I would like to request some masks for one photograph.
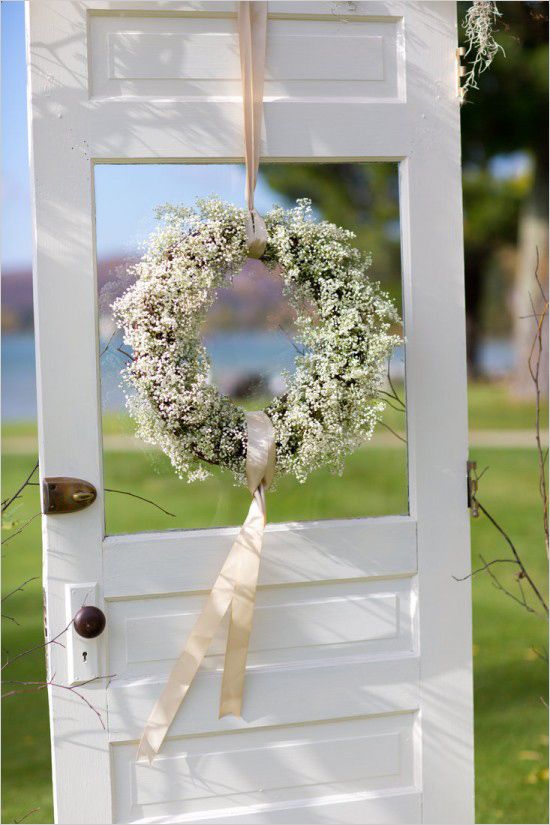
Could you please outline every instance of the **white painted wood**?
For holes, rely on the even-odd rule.
[[[201,669],[188,698],[173,723],[171,738],[201,735],[207,732],[221,734],[233,729],[245,732],[261,727],[270,728],[265,737],[266,742],[270,741],[274,729],[286,724],[301,724],[307,721],[323,722],[333,719],[366,716],[374,717],[399,712],[415,712],[419,704],[419,656],[409,654],[372,658],[365,654],[329,660],[331,650],[327,650],[325,661],[292,662],[251,668],[247,673],[246,704],[242,719],[231,717],[217,718],[217,709],[221,684],[221,666]],[[162,688],[162,674],[114,679],[111,685],[109,700],[109,735],[112,742],[133,741],[137,739]]]
[[[105,730],[82,700],[62,689],[50,689],[56,820],[61,823],[151,822],[336,823],[471,822],[473,811],[470,592],[451,577],[469,568],[469,543],[465,488],[467,447],[459,128],[455,70],[455,4],[450,2],[270,2],[263,156],[272,160],[394,160],[399,162],[407,368],[410,516],[270,526],[266,536],[243,719],[216,719],[223,651],[218,638],[172,727],[159,763],[150,771],[134,765],[136,742],[185,631],[209,589],[236,532],[230,529],[104,537],[94,244],[93,165],[104,162],[216,162],[242,159],[241,107],[235,48],[233,3],[163,2],[79,2],[32,0],[28,7],[29,106],[35,218],[35,281],[41,474],[83,477],[98,486],[98,501],[80,514],[44,517],[45,581],[49,633],[53,635],[67,624],[67,586],[98,582],[97,604],[107,612],[108,625],[97,646],[101,673],[111,677],[80,688],[102,715]],[[61,685],[71,678],[65,649],[52,646],[49,669]]]
[[[329,825],[339,825],[343,822],[359,825],[394,825],[419,821],[421,814],[421,795],[417,792],[390,791],[381,796],[378,791],[371,792],[367,791],[347,794],[331,794],[313,799],[302,799],[291,802],[261,804],[229,808],[224,809],[206,819],[204,815],[197,813],[154,816],[136,820],[140,825],[166,823],[190,823],[211,822],[217,825],[229,825],[233,823],[246,823],[246,825],[262,825],[266,823],[295,823],[297,816],[301,825],[316,825],[320,822]]]
[[[94,55],[91,80],[93,97],[194,97],[208,95],[239,97],[241,85],[237,35],[232,17],[213,19],[205,33],[203,20],[184,17],[151,17],[146,20],[140,15],[93,15],[90,22],[91,47]],[[271,18],[266,60],[266,77],[265,94],[267,98],[287,93],[288,83],[300,94],[340,96],[342,80],[346,82],[346,96],[361,95],[394,98],[397,92],[398,56],[395,48],[399,30],[398,20],[368,23],[368,34],[363,23],[350,21],[342,34],[342,23],[322,20],[313,25],[310,21],[278,20]]]
[[[275,662],[317,660],[327,654],[327,646],[331,646],[331,656],[346,656],[368,650],[371,654],[413,650],[411,611],[410,581],[399,581],[368,587],[363,583],[330,583],[314,589],[308,587],[263,589],[259,591],[250,646],[248,663],[251,667]],[[117,674],[131,668],[132,672],[151,671],[151,664],[176,660],[180,650],[182,638],[186,638],[202,606],[203,596],[199,594],[118,602],[109,606],[111,663]],[[214,638],[206,658],[224,656],[224,627]],[[120,647],[117,654],[114,647],[117,642]]]
[[[205,736],[193,739],[183,754],[174,740],[149,772],[141,765],[136,765],[131,750],[126,746],[115,748],[114,770],[116,775],[131,774],[133,782],[123,782],[126,794],[119,799],[119,821],[137,821],[170,811],[177,819],[182,813],[181,802],[185,801],[185,818],[190,819],[192,814],[201,814],[207,799],[212,811],[210,822],[227,817],[227,810],[259,805],[277,806],[293,801],[294,816],[302,820],[302,808],[328,795],[388,791],[413,784],[411,774],[413,739],[412,731],[413,719],[411,714],[400,714],[386,718],[363,719],[279,727],[271,736],[266,748],[264,731],[258,730],[244,737],[241,733],[229,733],[222,736]],[[325,821],[323,817],[311,821]]]
[[[381,518],[268,525],[265,535],[259,581],[260,585],[411,575],[416,572],[416,523],[408,517],[385,517]],[[208,590],[215,579],[240,528],[187,530],[183,535],[177,531],[107,537],[104,541],[104,578],[105,596],[110,599],[137,595],[152,595],[179,591]],[[151,555],[155,560],[155,566],[151,566]]]

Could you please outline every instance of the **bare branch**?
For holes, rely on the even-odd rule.
[[[380,390],[379,393],[381,396],[385,396],[384,400],[386,404],[396,411],[402,413],[406,412],[405,406],[398,406],[392,402],[396,401],[394,395],[383,390]]]
[[[541,650],[535,646],[531,646],[530,650],[531,649],[535,655],[543,661],[548,664],[549,661],[548,650],[545,649]]]
[[[541,499],[543,512],[543,528],[547,555],[549,555],[549,506],[546,476],[546,463],[548,451],[543,448],[541,436],[541,403],[542,395],[540,382],[541,370],[541,363],[544,349],[543,334],[544,323],[548,316],[549,302],[539,275],[539,263],[540,259],[538,246],[536,252],[536,264],[534,277],[543,301],[543,308],[540,314],[537,314],[532,295],[530,298],[533,314],[536,319],[536,330],[528,359],[528,367],[535,391],[535,435],[539,473],[539,494]]]
[[[172,513],[163,508],[162,506],[151,500],[137,494],[127,491],[120,490],[111,488],[104,488],[105,492],[117,493],[126,495],[140,500],[150,504],[158,509],[167,515],[176,518],[175,514]]]
[[[124,356],[130,361],[134,360],[132,355],[119,346],[119,347],[116,348],[116,351],[120,353]]]
[[[23,821],[34,813],[38,812],[41,810],[40,806],[29,811],[23,815],[23,817],[14,820],[15,823],[19,823],[23,822]]]
[[[5,602],[9,598],[13,595],[18,592],[23,591],[26,585],[40,578],[37,575],[28,579],[6,594],[0,599],[1,603]]]
[[[33,521],[38,517],[43,514],[39,511],[30,518],[25,522],[23,524],[17,531],[11,534],[1,541],[0,545],[3,545],[15,538],[18,535]],[[30,485],[29,481],[26,483]]]
[[[547,603],[527,570],[513,542],[510,537],[504,529],[480,502],[476,497],[476,502],[479,509],[489,520],[505,540],[510,548],[515,559],[520,569],[522,576],[530,586],[533,593],[542,607],[547,616],[549,612]],[[529,608],[525,602],[515,598],[531,612],[537,612]],[[492,572],[489,565],[487,565],[487,572],[495,580],[496,578]],[[510,595],[503,587],[499,584],[499,588]],[[484,564],[486,564],[485,560],[480,556]]]
[[[378,421],[379,425],[384,427],[389,431],[398,439],[405,444],[407,444],[407,440],[406,438],[402,436],[390,427],[389,425],[382,421]]]
[[[2,613],[1,615],[1,619],[10,621],[14,623],[15,625],[20,626],[20,622],[19,622],[13,617],[9,615]]]
[[[100,352],[99,356],[100,360],[106,353],[109,349],[110,345],[118,331],[118,329],[115,329],[113,333],[112,333],[103,350]]]
[[[492,570],[487,565],[487,572],[492,580],[494,586],[514,601],[519,604],[529,612],[534,614],[538,613],[535,609],[528,605],[522,590],[520,589],[521,597],[519,598],[509,590],[503,586]],[[479,557],[484,561],[483,557]]]
[[[104,488],[104,492],[108,492],[122,494],[130,496],[138,499],[150,504],[169,516],[176,517],[176,515],[167,510],[157,503],[147,498],[131,492],[127,491],[110,488]],[[39,486],[36,482],[29,482],[29,486]],[[24,529],[25,525],[20,529]],[[34,519],[37,516],[33,516]],[[12,538],[13,536],[9,537]]]
[[[18,498],[25,487],[29,484],[32,477],[38,468],[39,464],[37,460],[31,471],[25,480],[16,491],[13,495],[2,502],[1,511],[2,514],[7,510],[14,501]]]
[[[453,579],[458,582],[464,581],[478,574],[478,573],[486,571],[490,566],[497,564],[511,564],[518,565],[518,562],[514,559],[494,559],[490,561],[485,563],[480,567],[468,574],[462,577],[457,577],[453,575]],[[479,558],[483,561],[482,557]]]
[[[288,339],[291,344],[299,355],[303,356],[306,354],[305,350],[299,347],[296,343],[294,339],[283,326],[279,323],[278,327],[285,335]]]
[[[92,678],[76,686],[66,685],[54,681],[55,677],[47,681],[31,681],[3,680],[4,684],[20,685],[22,689],[15,689],[7,692],[2,695],[2,700],[24,693],[37,692],[49,686],[65,690],[73,694],[86,704],[91,711],[97,716],[103,729],[106,729],[101,713],[87,698],[80,689],[92,683],[105,679],[111,679],[115,675],[106,675]]]
[[[11,666],[20,659],[37,651],[42,650],[51,644],[56,644],[61,637],[66,633],[73,623],[74,616],[63,630],[62,630],[54,637],[17,654],[12,658],[5,662],[0,669],[1,673],[7,668]]]
[[[391,357],[392,356],[388,357],[387,370],[387,379],[392,393],[386,393],[398,402],[404,411],[406,411],[406,406],[405,402],[399,395],[393,383],[391,376]]]

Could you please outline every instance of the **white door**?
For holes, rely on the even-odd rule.
[[[134,762],[138,739],[191,621],[215,579],[238,528],[105,536],[95,263],[93,168],[97,163],[234,161],[242,158],[241,104],[234,3],[78,2],[32,0],[28,6],[28,49],[36,240],[34,268],[42,477],[70,476],[90,481],[98,490],[97,502],[80,512],[44,516],[44,567],[49,634],[61,631],[84,598],[106,611],[106,631],[88,642],[69,631],[69,645],[50,647],[49,671],[60,685],[115,674],[83,685],[78,692],[101,713],[105,729],[80,697],[62,688],[49,689],[56,815],[62,823],[152,822],[351,823],[472,822],[473,774],[470,597],[468,584],[451,578],[469,568],[469,535],[465,477],[467,442],[459,109],[456,62],[456,10],[454,2],[269,2],[264,155],[267,160],[398,161],[407,366],[409,515],[268,526],[246,685],[244,719],[216,718],[221,675],[219,649],[212,649],[152,768]]]

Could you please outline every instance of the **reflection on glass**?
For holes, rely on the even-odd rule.
[[[197,197],[218,193],[222,198],[241,204],[244,176],[241,166],[103,165],[96,167],[97,246],[100,319],[100,359],[103,417],[105,487],[134,494],[106,493],[106,524],[108,533],[188,527],[205,527],[241,523],[249,494],[235,485],[230,475],[218,469],[208,481],[189,485],[177,478],[166,456],[135,439],[132,420],[127,416],[120,372],[130,355],[112,319],[111,303],[131,282],[128,268],[140,255],[140,246],[154,226],[153,207],[166,202],[192,204]],[[201,331],[211,359],[212,379],[221,392],[248,409],[263,408],[270,398],[285,391],[285,373],[292,373],[298,344],[293,339],[293,313],[282,291],[282,280],[258,261],[248,261],[229,286],[220,289]],[[287,206],[297,197],[311,197],[317,216],[333,221],[356,231],[358,246],[373,252],[372,274],[401,306],[397,171],[396,164],[276,164],[263,167],[256,200],[259,210],[265,212],[276,202]],[[348,457],[344,474],[339,478],[320,470],[303,485],[288,477],[280,480],[268,503],[270,521],[345,518],[408,512],[404,398],[404,353],[401,347],[392,358],[389,382],[383,391],[388,402],[385,418],[371,442]]]

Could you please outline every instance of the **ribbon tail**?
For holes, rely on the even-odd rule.
[[[153,762],[210,646],[211,642],[225,615],[230,608],[230,620],[221,693],[220,718],[230,713],[240,716],[241,712],[245,673],[266,517],[266,492],[273,478],[275,463],[275,435],[272,423],[264,412],[246,412],[248,438],[246,463],[247,485],[253,497],[246,519],[234,542],[208,598],[190,633],[183,651],[173,667],[166,684],[149,717],[138,748],[137,759]]]
[[[262,482],[255,492],[247,518],[241,529],[237,542],[240,546],[240,563],[237,582],[231,603],[229,627],[222,683],[219,718],[232,714],[240,718],[242,706],[246,666],[260,563],[260,559],[266,515],[264,484]]]
[[[237,538],[234,543],[202,611],[189,635],[184,649],[172,670],[164,688],[151,713],[141,738],[137,755],[138,760],[146,759],[150,765],[160,748],[176,714],[188,691],[217,630],[231,603],[236,584],[236,575],[240,564],[239,555],[242,551]]]

